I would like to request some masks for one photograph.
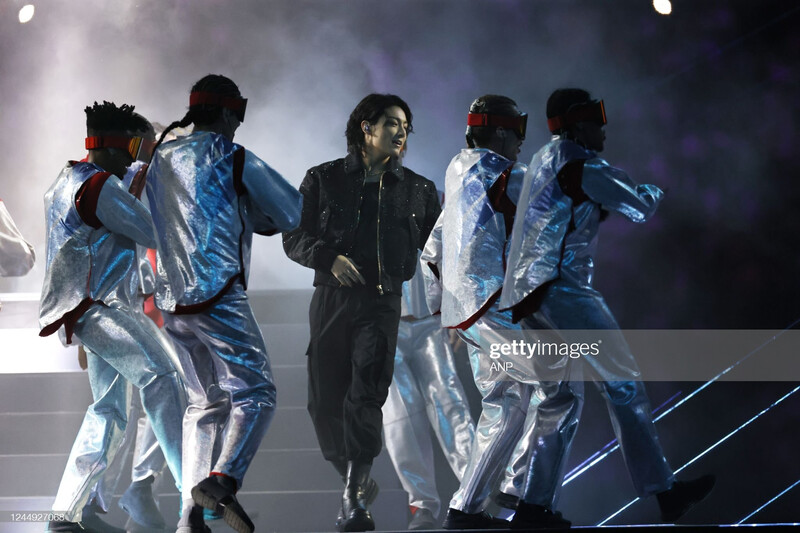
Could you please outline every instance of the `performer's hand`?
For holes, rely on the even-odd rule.
[[[349,258],[339,254],[334,261],[330,271],[334,276],[343,286],[350,287],[357,284],[365,284],[366,282],[355,263]]]

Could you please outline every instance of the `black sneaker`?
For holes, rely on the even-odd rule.
[[[253,533],[255,526],[236,498],[236,482],[231,478],[214,475],[205,479],[192,488],[191,493],[195,503],[205,508],[222,514],[225,522],[238,533]]]
[[[695,505],[701,501],[710,493],[714,486],[715,482],[715,476],[711,475],[706,475],[699,478],[688,481],[676,481],[670,489],[656,495],[661,512],[661,518],[663,522],[670,523],[674,523],[690,510]]]
[[[78,522],[58,521],[50,521],[46,527],[45,532],[69,533],[85,533],[83,529]]]
[[[563,518],[560,512],[554,512],[547,508],[536,504],[529,504],[520,500],[516,513],[511,521],[511,529],[516,530],[557,529],[567,529],[571,527],[571,522]]]
[[[495,496],[494,500],[497,505],[504,508],[513,510],[517,509],[520,499],[516,496],[504,492],[500,492]]]
[[[485,511],[473,514],[467,513],[451,508],[449,508],[445,519],[441,528],[450,530],[457,529],[473,530],[474,529],[509,529],[510,525],[508,521],[495,518]]]

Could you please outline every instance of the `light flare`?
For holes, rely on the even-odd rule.
[[[19,11],[18,18],[20,23],[24,24],[28,22],[33,18],[35,11],[35,7],[31,4],[24,5]]]
[[[653,6],[656,11],[657,12],[662,15],[667,15],[671,14],[672,10],[672,5],[670,0],[653,0]]]

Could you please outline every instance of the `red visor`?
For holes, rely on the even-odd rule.
[[[594,122],[604,126],[607,122],[603,100],[596,100],[584,104],[580,104],[573,106],[563,115],[553,117],[548,119],[548,127],[551,132],[555,132],[580,122]]]
[[[515,117],[500,115],[489,114],[469,113],[467,120],[467,125],[476,127],[485,126],[498,127],[510,129],[516,133],[520,139],[525,139],[527,124],[527,113],[522,113]]]
[[[190,106],[201,105],[215,105],[229,109],[235,112],[240,122],[244,122],[245,113],[248,99],[239,97],[229,97],[213,93],[205,92],[192,92],[190,95]]]
[[[155,143],[142,137],[114,136],[92,136],[85,139],[85,149],[116,148],[126,150],[134,160],[139,160],[145,162],[149,162]]]

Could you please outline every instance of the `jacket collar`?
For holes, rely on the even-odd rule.
[[[355,172],[361,173],[364,169],[363,161],[360,156],[349,152],[344,161],[344,169],[346,174],[357,173]],[[404,179],[404,174],[402,165],[399,158],[391,158],[389,164],[387,171],[395,176],[400,180]]]

